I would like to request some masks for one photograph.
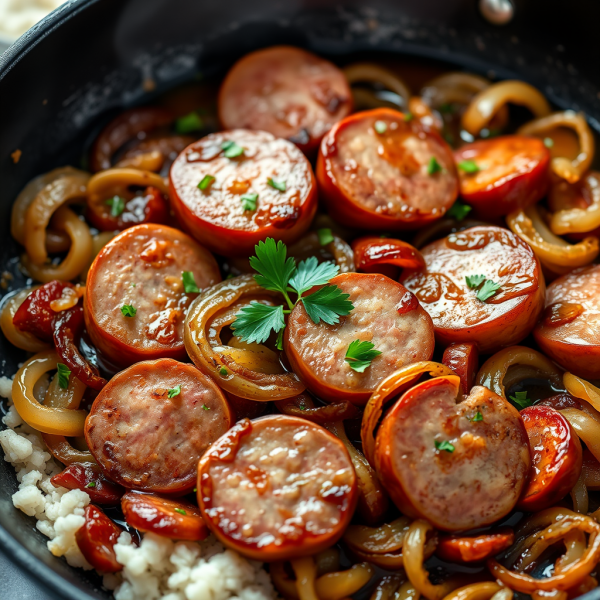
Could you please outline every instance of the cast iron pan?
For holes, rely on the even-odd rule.
[[[521,78],[540,88],[557,106],[585,111],[593,127],[600,131],[600,88],[590,82],[600,80],[600,63],[592,50],[600,20],[600,3],[595,0],[570,0],[566,8],[563,0],[513,0],[516,9],[512,23],[499,29],[481,18],[476,0],[374,0],[364,1],[292,0],[71,0],[30,31],[0,58],[0,271],[10,271],[15,277],[6,293],[26,283],[14,259],[19,251],[9,236],[10,204],[31,177],[64,164],[80,165],[82,148],[104,122],[121,107],[149,99],[142,86],[148,78],[156,82],[156,94],[198,74],[222,73],[237,57],[253,49],[278,43],[297,44],[332,58],[380,51],[435,59],[488,75]],[[51,556],[46,547],[47,539],[35,529],[35,521],[12,507],[11,496],[18,487],[12,466],[0,460],[0,549],[60,599],[83,600],[110,598],[100,587],[100,579]],[[0,342],[0,375],[13,375],[23,357],[2,338]],[[17,148],[23,152],[20,162],[15,165],[9,155]],[[587,595],[587,600],[600,600],[600,589]]]

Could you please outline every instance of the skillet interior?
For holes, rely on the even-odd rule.
[[[596,130],[600,131],[600,88],[588,82],[600,79],[600,67],[590,49],[594,23],[600,22],[600,3],[570,0],[571,12],[564,13],[564,2],[533,0],[518,2],[515,22],[505,29],[492,28],[479,17],[473,0],[450,2],[446,0],[379,0],[364,8],[361,2],[331,2],[327,0],[221,0],[217,2],[181,0],[72,0],[37,26],[0,58],[0,236],[0,270],[14,274],[8,290],[19,288],[26,282],[17,269],[17,248],[9,234],[10,210],[14,198],[30,178],[57,166],[80,163],[82,149],[108,117],[120,107],[140,102],[146,95],[142,85],[149,77],[157,83],[156,94],[200,73],[209,74],[223,71],[239,56],[258,47],[280,43],[297,44],[331,58],[373,50],[440,60],[484,74],[493,73],[502,78],[519,77],[538,87],[557,106],[584,110]],[[61,598],[84,600],[110,597],[99,589],[99,580],[51,556],[46,547],[47,539],[35,529],[34,522],[12,506],[11,496],[17,488],[14,471],[8,463],[0,462],[0,549]],[[0,375],[12,375],[23,357],[0,336]],[[567,53],[559,42],[570,49],[568,36],[578,41],[574,54]],[[17,147],[24,154],[16,166],[9,156]],[[587,595],[588,600],[600,599],[600,589]],[[588,15],[579,23],[577,15]]]

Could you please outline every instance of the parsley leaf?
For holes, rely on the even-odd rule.
[[[267,184],[271,187],[281,192],[285,192],[286,190],[286,182],[284,181],[277,181],[272,178],[268,178],[267,180]]]
[[[210,407],[206,406],[206,404],[203,404],[202,406],[203,410],[207,411],[210,410]]]
[[[106,204],[111,205],[111,216],[118,217],[124,212],[126,203],[125,199],[119,196],[114,196],[113,198],[106,200]]]
[[[319,264],[317,258],[313,256],[304,261],[300,262],[295,272],[289,281],[289,285],[300,295],[309,290],[314,286],[327,284],[331,278],[335,277],[339,271],[339,267],[331,262],[327,262]]]
[[[483,421],[483,416],[481,412],[479,411],[477,411],[473,417],[469,419],[472,422],[478,422]]]
[[[137,309],[131,305],[123,305],[121,308],[121,313],[126,317],[133,317],[137,314]]]
[[[434,444],[436,449],[440,451],[445,451],[450,453],[454,452],[455,448],[450,442],[446,441],[447,440],[443,441],[434,440]]]
[[[62,363],[58,363],[57,366],[58,381],[59,387],[63,389],[67,389],[69,385],[69,381],[71,370],[67,366]]]
[[[204,191],[208,189],[212,184],[215,180],[215,177],[207,174],[203,178],[199,183],[197,187],[201,190]]]
[[[348,299],[350,295],[343,293],[341,289],[334,285],[327,285],[314,293],[301,299],[306,311],[311,319],[315,324],[319,324],[321,320],[331,325],[339,323],[339,316],[344,316],[350,313],[354,306]]]
[[[374,124],[374,129],[379,135],[384,134],[387,130],[388,127],[386,122],[381,120],[377,120]]]
[[[202,130],[204,127],[204,123],[202,119],[195,110],[187,115],[183,116],[179,118],[175,121],[175,129],[177,133],[182,135]]]
[[[276,349],[280,351],[284,350],[283,349],[283,341],[284,329],[281,329],[278,334],[276,342]]]
[[[466,173],[471,174],[478,173],[481,169],[477,163],[473,160],[465,160],[458,163],[458,168]]]
[[[240,199],[242,204],[243,211],[256,211],[257,205],[258,193],[251,193],[242,195]]]
[[[84,487],[89,488],[94,488],[96,487],[96,483],[93,481],[91,481]]]
[[[433,175],[442,171],[443,169],[439,162],[438,161],[435,157],[431,157],[428,164],[427,171],[428,175]]]
[[[244,154],[245,150],[244,148],[240,146],[234,141],[229,140],[222,143],[221,146],[224,152],[224,156],[228,158],[236,158]]]
[[[466,276],[465,278],[467,285],[470,289],[474,289],[480,286],[486,279],[485,275],[469,275],[471,276]]]
[[[454,218],[458,221],[462,221],[472,209],[472,207],[464,203],[462,200],[458,199],[447,212],[447,216]]]
[[[483,286],[479,289],[476,296],[480,301],[484,302],[493,296],[501,287],[501,285],[492,281],[488,279],[484,282]]]
[[[256,282],[265,289],[272,291],[277,291],[286,294],[289,281],[296,268],[294,258],[287,258],[287,247],[280,241],[276,243],[273,238],[268,238],[263,242],[261,240],[255,248],[255,256],[251,257],[249,261],[251,267],[260,274],[254,276]]]
[[[182,280],[185,293],[198,293],[201,291],[198,287],[195,281],[194,274],[190,271],[183,271],[182,274]]]
[[[222,377],[226,377],[229,374],[227,369],[223,366],[222,366],[219,371],[219,373]]]
[[[362,373],[370,366],[373,359],[382,354],[382,352],[374,349],[374,344],[367,341],[354,340],[349,346],[346,353],[345,360],[353,370]]]
[[[168,398],[170,399],[179,395],[180,395],[181,391],[181,385],[178,385],[173,388],[168,390]]]
[[[332,232],[330,228],[322,228],[317,231],[317,233],[320,245],[323,246],[327,245],[333,242],[334,238]]]
[[[277,333],[285,327],[284,315],[282,306],[270,306],[253,301],[249,306],[242,308],[236,316],[236,320],[231,324],[231,328],[242,341],[249,343],[255,342],[260,344],[265,342],[269,337],[272,331]]]
[[[176,511],[174,512],[176,512],[183,515],[187,515],[187,513],[184,509],[177,507],[173,509]]]
[[[533,405],[533,402],[527,398],[527,391],[522,391],[520,392],[516,392],[514,396],[510,396],[509,399],[516,405],[519,410],[522,410],[528,407]]]

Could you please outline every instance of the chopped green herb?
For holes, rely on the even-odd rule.
[[[242,206],[244,211],[256,211],[257,205],[258,193],[248,193],[250,194],[245,194],[241,196],[240,201],[241,199]]]
[[[221,147],[224,152],[224,156],[228,158],[236,158],[244,154],[245,150],[243,147],[239,146],[236,142],[230,140],[222,143]]]
[[[554,141],[552,138],[548,137],[547,137],[543,139],[545,147],[550,148],[552,148],[554,145]]]
[[[197,493],[197,487],[194,487],[193,490],[194,493]]]
[[[281,329],[278,334],[276,342],[276,346],[277,350],[282,351],[283,349],[283,335],[285,330]]]
[[[481,285],[486,279],[485,275],[469,275],[471,276],[466,276],[465,278],[467,285],[470,289],[475,289]]]
[[[131,305],[123,305],[121,308],[121,313],[126,317],[133,317],[137,314],[137,309]]]
[[[183,271],[182,274],[182,280],[185,293],[198,293],[201,291],[198,287],[195,281],[194,274],[190,271]]]
[[[404,114],[404,120],[405,122],[409,122],[413,120],[414,117],[412,113],[411,112],[407,112],[405,113]]]
[[[174,509],[175,511],[176,512],[183,515],[187,515],[187,512],[183,509],[177,507],[177,508]]]
[[[476,295],[480,301],[485,302],[490,298],[495,295],[497,291],[501,288],[501,285],[490,280],[486,280],[483,285],[478,291]]]
[[[472,209],[472,207],[466,204],[461,200],[457,199],[450,209],[446,214],[450,217],[454,218],[458,221],[462,221],[466,216]]]
[[[59,387],[66,390],[69,386],[69,381],[71,370],[67,366],[62,363],[57,363],[57,370]]]
[[[136,287],[136,283],[132,283],[131,285],[132,287]]]
[[[481,169],[477,163],[473,160],[465,160],[458,163],[458,168],[466,173],[471,174],[478,173]]]
[[[527,398],[527,391],[522,391],[520,392],[516,392],[514,396],[510,396],[509,399],[521,410],[522,410],[530,406],[532,406],[533,402]]]
[[[307,409],[308,407],[303,403],[302,403],[297,407],[302,411],[308,410]]]
[[[111,205],[111,216],[118,217],[124,212],[126,203],[125,199],[119,196],[114,196],[113,198],[106,200],[106,204]]]
[[[442,167],[435,157],[431,157],[428,164],[427,171],[428,175],[433,175],[442,171],[443,169]]]
[[[173,388],[168,390],[168,398],[170,399],[179,395],[180,395],[181,391],[181,385],[178,385]]]
[[[300,295],[308,291],[315,286],[328,284],[329,280],[338,274],[339,270],[338,266],[330,262],[318,263],[318,259],[314,256],[300,262],[295,272],[289,279],[289,285]]]
[[[286,182],[284,181],[277,181],[272,178],[268,178],[267,180],[267,184],[271,187],[281,192],[285,192],[286,190]]]
[[[204,127],[204,123],[202,119],[196,111],[194,111],[186,115],[179,118],[175,121],[175,129],[177,133],[183,135],[194,132],[202,130]]]
[[[339,316],[347,316],[355,306],[348,300],[350,294],[343,293],[341,289],[334,285],[326,285],[314,293],[300,299],[301,300],[308,315],[315,324],[319,324],[321,320],[330,325],[339,324]]]
[[[215,177],[207,174],[203,178],[199,183],[197,187],[201,190],[204,191],[208,189],[213,183],[215,181]]]
[[[385,121],[377,120],[374,124],[374,128],[377,133],[381,135],[382,134],[384,134],[387,130],[388,126],[386,122]]]
[[[228,375],[228,371],[223,365],[219,370],[219,374],[223,377],[224,377]]]
[[[252,300],[249,306],[244,307],[240,310],[231,326],[236,336],[249,343],[255,342],[260,344],[265,342],[269,337],[273,330],[277,333],[285,327],[284,313],[282,306],[269,306]]]
[[[320,245],[323,246],[327,245],[333,242],[334,238],[332,232],[330,228],[322,228],[317,231],[317,233]]]
[[[207,411],[210,410],[210,407],[209,407],[204,404],[202,406],[203,410]]]
[[[374,349],[374,344],[367,341],[354,340],[349,346],[346,353],[345,360],[353,370],[362,373],[370,366],[373,359],[382,354],[382,352]]]
[[[483,416],[481,412],[479,411],[477,411],[474,416],[470,419],[469,420],[473,422],[476,422],[483,421]]]
[[[445,114],[453,114],[456,110],[454,105],[450,103],[447,102],[442,104],[439,108],[440,113]]]
[[[440,451],[445,451],[450,453],[454,452],[455,448],[450,442],[446,441],[440,441],[436,440],[434,441],[435,447],[436,449]]]
[[[93,481],[91,481],[84,487],[89,488],[94,488],[96,487],[96,483]]]

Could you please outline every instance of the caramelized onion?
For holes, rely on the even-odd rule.
[[[216,380],[221,387],[228,392],[249,400],[264,401],[280,400],[297,396],[304,391],[305,387],[294,373],[283,373],[273,374],[261,372],[257,370],[262,362],[260,356],[244,354],[232,347],[219,342],[217,329],[213,329],[213,319],[218,319],[221,313],[227,312],[226,317],[219,320],[217,327],[221,328],[234,321],[236,310],[230,310],[236,303],[258,298],[266,298],[281,299],[278,293],[262,289],[250,275],[243,275],[217,284],[201,292],[189,308],[184,329],[185,346],[190,357],[199,369]],[[253,362],[238,363],[243,357]]]
[[[491,85],[480,92],[473,98],[462,117],[462,127],[472,135],[477,135],[506,104],[510,103],[525,106],[538,118],[547,116],[551,111],[550,106],[544,96],[534,87],[524,82],[515,80],[509,80]]]
[[[510,367],[528,367],[518,372],[519,380],[529,377],[536,377],[547,378],[552,385],[559,390],[562,386],[562,373],[551,361],[538,351],[522,346],[511,346],[496,353],[483,364],[476,377],[476,383],[489,389],[500,396],[506,399],[506,388],[518,382],[516,376],[510,381],[505,380]]]
[[[308,394],[302,394],[294,398],[276,401],[275,404],[278,410],[284,414],[300,417],[316,423],[323,424],[341,421],[348,419],[357,418],[360,414],[360,410],[354,405],[348,402],[333,403],[316,407]]]
[[[49,345],[32,334],[28,332],[22,331],[15,326],[13,320],[16,312],[28,295],[39,286],[21,290],[6,300],[0,315],[0,327],[3,333],[9,342],[20,349],[36,353],[49,348]]]
[[[563,204],[568,203],[568,198],[562,199],[561,194],[569,194],[570,190],[579,191],[589,203],[585,208],[574,206],[553,207],[554,212],[549,216],[549,226],[552,232],[558,235],[562,235],[570,233],[585,233],[593,231],[600,227],[600,173],[592,171],[585,174],[576,186],[563,181],[554,184],[549,199],[550,207],[554,204]],[[566,191],[562,187],[566,185]]]
[[[589,168],[594,156],[595,144],[593,134],[583,114],[570,110],[556,113],[528,122],[518,130],[518,134],[541,137],[557,127],[566,127],[574,130],[579,138],[579,153],[575,159],[571,160],[565,157],[559,156],[553,157],[551,163],[552,171],[559,177],[573,183],[577,182]]]
[[[401,98],[403,107],[407,107],[411,95],[408,86],[403,82],[401,78],[389,70],[379,65],[372,63],[355,63],[344,68],[343,71],[350,86],[361,83],[370,83],[379,85],[386,89],[391,91]]]

